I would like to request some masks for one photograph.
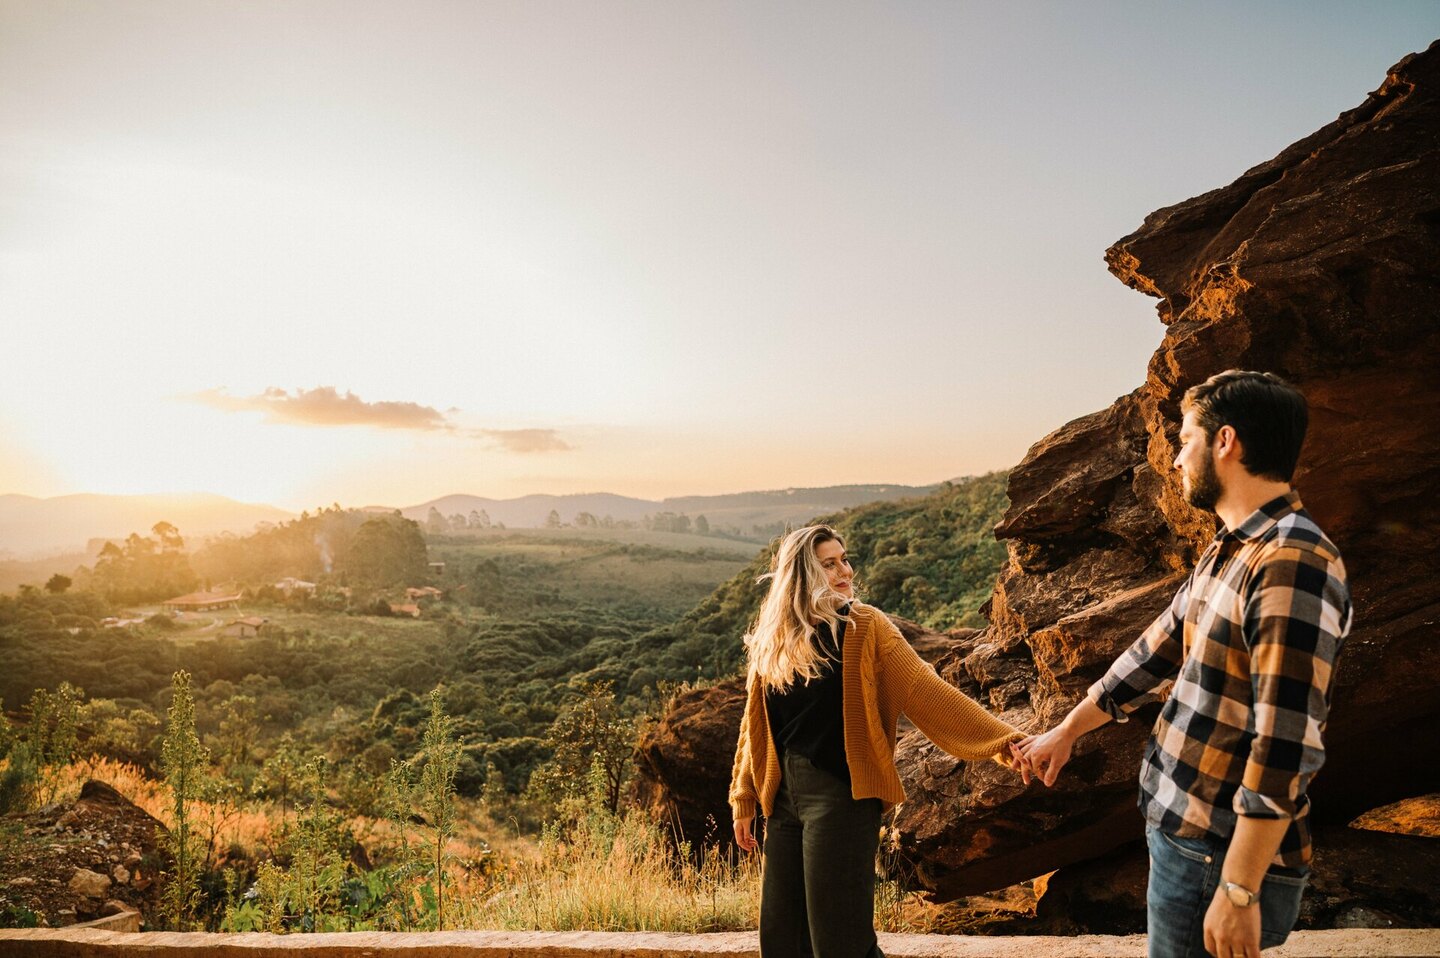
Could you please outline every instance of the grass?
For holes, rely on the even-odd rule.
[[[567,830],[549,827],[537,842],[492,819],[480,803],[461,800],[460,827],[446,849],[452,866],[447,928],[486,930],[549,930],[657,931],[691,933],[752,930],[758,926],[761,872],[759,855],[724,854],[711,845],[694,854],[688,844],[677,848],[661,826],[635,810],[616,817],[599,811],[584,816]],[[256,804],[235,810],[198,801],[191,807],[202,834],[211,835],[215,859],[237,847],[255,861],[268,857],[281,827],[278,808]],[[169,823],[169,797],[163,786],[132,765],[97,758],[69,765],[60,775],[60,800],[73,801],[87,777],[104,781],[162,823]],[[881,931],[925,932],[956,929],[954,916],[941,906],[930,905],[892,881],[876,881],[876,922]],[[393,823],[357,816],[349,819],[350,832],[371,851],[394,846]]]
[[[692,933],[744,930],[757,928],[760,881],[759,857],[730,858],[709,847],[694,862],[687,848],[675,849],[656,825],[637,812],[619,818],[596,815],[563,837],[551,829],[532,858],[515,861],[490,895],[464,903],[461,922],[464,927],[512,930],[666,931]]]

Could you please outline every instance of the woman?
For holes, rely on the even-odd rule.
[[[755,850],[754,824],[757,804],[766,815],[759,943],[763,958],[881,956],[873,925],[874,863],[882,811],[905,799],[894,761],[897,718],[903,713],[941,748],[962,759],[1008,762],[1004,748],[1023,735],[942,680],[911,648],[882,611],[855,600],[852,569],[842,540],[830,527],[815,524],[785,536],[768,577],[769,587],[753,630],[745,636],[749,660],[747,696],[729,791],[736,842],[745,851]]]

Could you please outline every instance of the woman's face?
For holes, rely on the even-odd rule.
[[[849,562],[845,547],[837,540],[832,539],[819,544],[815,550],[816,556],[826,575],[827,583],[831,590],[847,598],[853,599],[853,570]]]

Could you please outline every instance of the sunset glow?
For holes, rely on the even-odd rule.
[[[403,505],[458,491],[497,497],[602,490],[644,497],[861,482],[924,483],[1011,466],[1045,433],[1130,391],[1162,333],[1151,302],[1106,274],[1101,254],[1151,210],[1226,181],[1356,103],[1394,61],[1434,39],[1440,16],[1435,4],[1219,6],[902,4],[779,8],[766,4],[32,2],[0,0],[0,297],[6,357],[0,384],[0,494],[130,493],[201,490],[297,510],[323,503]]]

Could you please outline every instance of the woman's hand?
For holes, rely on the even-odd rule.
[[[1032,779],[1038,779],[1047,787],[1053,786],[1061,770],[1069,761],[1072,753],[1075,735],[1062,723],[1046,733],[1028,737],[1010,746],[1012,755],[1011,767],[1019,772],[1025,785],[1029,785]]]
[[[752,816],[747,818],[734,820],[734,834],[737,845],[745,852],[753,852],[758,846],[752,830],[755,818]]]

